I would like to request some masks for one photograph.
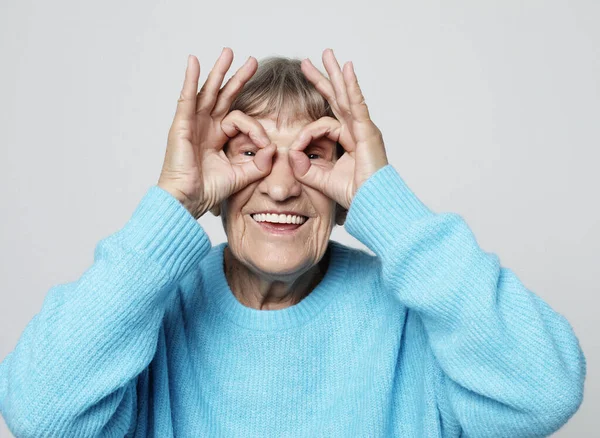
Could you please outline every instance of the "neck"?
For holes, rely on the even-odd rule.
[[[286,277],[285,279],[277,279],[254,272],[234,257],[227,245],[224,252],[225,275],[231,290],[239,302],[246,306],[260,310],[273,310],[282,309],[297,304],[309,294],[314,289],[324,276],[329,262],[329,250],[325,253],[320,262],[298,275]]]

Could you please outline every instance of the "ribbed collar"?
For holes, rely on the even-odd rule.
[[[310,294],[295,305],[283,309],[271,310],[260,310],[248,307],[239,302],[230,288],[224,272],[224,250],[228,243],[224,242],[211,248],[201,264],[204,285],[203,292],[207,297],[210,303],[215,305],[217,309],[235,324],[250,329],[259,331],[280,330],[302,325],[316,316],[331,300],[335,295],[341,293],[340,288],[344,281],[348,265],[350,248],[338,242],[329,240],[331,255],[327,271],[317,286],[312,290]]]

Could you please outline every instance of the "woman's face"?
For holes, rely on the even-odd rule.
[[[264,128],[272,143],[277,146],[270,174],[229,197],[221,206],[221,213],[230,251],[241,262],[260,276],[279,281],[290,280],[306,271],[319,262],[326,250],[335,219],[336,203],[322,193],[303,184],[296,180],[288,160],[288,148],[302,128],[310,120],[301,120],[277,129],[275,120],[271,118],[257,119]],[[326,138],[316,140],[305,149],[313,165],[331,166],[336,159],[336,142]],[[258,148],[245,134],[239,134],[228,142],[226,153],[232,164],[252,159]]]

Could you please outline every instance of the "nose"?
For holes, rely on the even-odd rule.
[[[260,192],[267,195],[275,201],[285,201],[287,198],[300,196],[302,188],[300,182],[295,177],[289,162],[287,148],[277,148],[272,159],[273,160],[270,174],[263,178],[258,185]]]

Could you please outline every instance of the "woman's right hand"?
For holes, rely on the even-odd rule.
[[[157,185],[177,198],[190,212],[196,219],[228,197],[253,182],[267,175],[271,171],[272,157],[276,147],[270,141],[262,125],[255,119],[237,110],[228,113],[232,102],[244,85],[254,74],[258,66],[257,60],[251,56],[227,82],[221,90],[221,85],[233,59],[232,49],[224,48],[200,91],[197,91],[200,71],[199,60],[191,54],[188,59],[184,83],[178,103],[175,116],[169,132],[165,158]],[[260,148],[252,160],[237,164],[230,163],[223,149],[224,144],[240,132],[245,134]]]

